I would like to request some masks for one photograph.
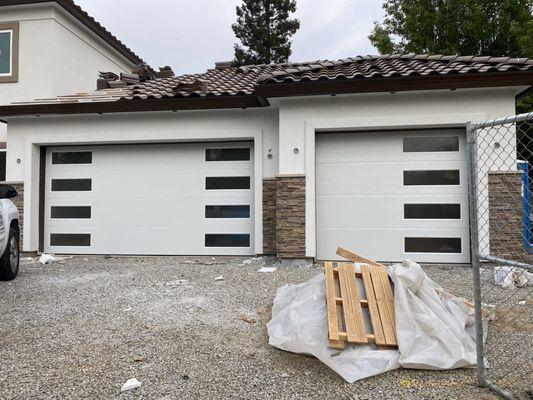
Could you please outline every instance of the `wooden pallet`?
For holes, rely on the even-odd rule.
[[[325,262],[327,304],[329,341],[329,348],[344,349],[345,343],[362,344],[374,343],[380,348],[386,348],[397,347],[393,297],[391,287],[385,267],[377,266],[361,265],[361,272],[356,272],[353,263],[340,263]],[[371,323],[372,333],[367,333],[363,313],[369,313]],[[361,279],[363,283],[366,299],[362,297],[355,279]]]
[[[386,268],[384,265],[379,263],[375,261],[364,257],[352,251],[345,249],[341,247],[338,247],[336,253],[339,256],[356,263],[363,263],[375,266]],[[441,288],[435,288],[436,292],[443,298],[448,298],[457,297],[448,293]],[[475,309],[474,304],[465,299],[463,299],[465,306],[471,309]],[[488,309],[482,309],[482,314],[483,318],[487,318],[489,315]]]

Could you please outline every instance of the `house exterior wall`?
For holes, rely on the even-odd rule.
[[[18,82],[0,83],[0,106],[21,101],[30,101],[35,99],[95,90],[98,71],[131,72],[133,64],[126,59],[78,22],[58,5],[50,3],[41,5],[0,7],[0,22],[19,22],[19,73]]]
[[[341,130],[352,131],[376,131],[410,129],[429,128],[464,127],[468,121],[479,121],[511,115],[515,113],[515,104],[516,88],[468,90],[386,93],[327,97],[283,99],[279,101],[280,116],[279,145],[279,175],[306,175],[306,218],[305,223],[306,257],[316,257],[316,215],[315,192],[315,131]],[[502,154],[515,154],[507,149]],[[511,147],[514,142],[511,137],[508,142]]]
[[[440,127],[464,127],[467,122],[507,116],[514,113],[516,89],[495,89],[375,94],[271,100],[272,106],[264,109],[195,111],[103,115],[23,117],[9,119],[7,166],[7,180],[25,182],[25,203],[26,213],[24,250],[35,251],[38,246],[38,207],[39,145],[133,143],[220,140],[255,140],[255,208],[255,251],[259,254],[272,251],[272,215],[267,212],[263,215],[265,178],[277,178],[276,193],[276,253],[290,257],[316,257],[315,164],[315,132],[331,130],[370,131],[425,128]],[[294,188],[287,192],[289,177],[299,177],[301,192]],[[284,219],[290,215],[300,219],[288,228]],[[268,221],[268,227],[267,242],[263,241],[263,221]],[[287,203],[282,199],[291,199],[291,204]]]

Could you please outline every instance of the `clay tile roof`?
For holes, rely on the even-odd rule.
[[[322,66],[313,70],[299,71],[284,69],[263,77],[258,84],[270,84],[305,81],[310,81],[327,79],[331,80],[340,79],[355,79],[383,77],[406,77],[415,76],[459,74],[487,72],[503,72],[512,70],[521,71],[532,71],[533,60],[523,59],[512,59],[508,57],[497,57],[450,56],[434,55],[419,55],[410,54],[406,55],[387,55],[366,57],[362,60],[358,59],[351,59],[339,60],[332,65],[329,61],[313,63]]]
[[[55,104],[65,102],[88,102],[163,99],[208,98],[239,96],[257,96],[259,90],[281,84],[303,82],[346,81],[364,81],[379,80],[383,82],[389,79],[426,77],[429,81],[432,77],[445,76],[477,76],[488,73],[533,72],[533,60],[504,57],[483,57],[403,54],[399,55],[362,56],[333,61],[323,60],[301,63],[291,63],[263,65],[249,65],[238,67],[226,65],[211,69],[203,73],[152,79],[122,87],[118,87],[70,96],[63,96],[53,99],[41,99],[30,104]],[[527,75],[520,83],[530,85]]]
[[[146,64],[140,57],[92,17],[72,0],[0,0],[0,7],[5,6],[22,5],[54,2],[60,5],[69,13],[92,31],[125,57],[131,62],[135,64]]]

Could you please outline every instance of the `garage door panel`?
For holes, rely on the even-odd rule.
[[[241,226],[249,227],[254,208],[250,206],[251,199],[246,200],[237,198],[219,200],[210,202],[218,206],[223,204],[242,205],[250,207],[250,218],[205,218],[205,207],[210,204],[204,204],[204,199],[200,197],[193,197],[185,199],[157,199],[157,207],[147,210],[145,206],[155,200],[148,198],[128,200],[128,207],[124,207],[124,199],[95,199],[89,203],[82,201],[75,202],[69,201],[54,202],[52,207],[83,206],[90,207],[91,217],[87,219],[73,218],[50,218],[50,222],[55,226],[88,225],[113,226],[119,224],[123,226],[130,226],[137,225],[144,220],[151,225],[164,226],[213,226],[223,226],[237,223]]]
[[[248,192],[253,189],[253,180],[250,174],[250,168],[246,169],[241,168],[231,170],[222,168],[210,173],[206,172],[200,175],[198,170],[181,170],[177,171],[161,170],[156,173],[144,171],[121,171],[105,172],[105,179],[94,179],[95,174],[70,172],[53,175],[54,179],[48,179],[49,198],[62,198],[66,196],[81,197],[89,197],[88,192],[56,192],[51,190],[52,180],[69,179],[92,179],[91,197],[112,197],[117,191],[117,182],[120,182],[120,196],[143,197],[149,194],[157,195],[157,193],[161,193],[160,188],[164,188],[163,196],[179,196],[185,194],[189,196],[195,195],[202,196],[213,193],[205,188],[205,177],[250,177],[250,190],[240,190],[240,194]]]
[[[432,192],[438,192],[444,194],[461,194],[465,192],[467,181],[467,171],[465,165],[455,162],[444,162],[439,164],[422,162],[410,163],[380,162],[373,163],[324,164],[317,164],[317,193],[326,193],[330,195],[350,195],[353,191],[355,182],[357,186],[357,194],[364,195],[391,195],[414,194],[425,194],[429,186],[404,186],[404,171],[431,171],[458,170],[460,179],[458,185],[431,185]]]
[[[369,258],[386,262],[407,259],[415,260],[419,262],[444,263],[464,263],[469,257],[468,230],[444,229],[406,229],[402,230],[386,229],[361,229],[353,228],[339,230],[319,229],[317,238],[322,247],[321,258],[327,260],[338,260],[342,259],[335,254],[338,246],[351,249]],[[461,253],[405,253],[405,237],[454,238],[462,239]]]
[[[76,254],[203,254],[244,255],[253,254],[253,167],[253,150],[250,143],[169,144],[161,145],[72,147],[47,149],[47,182],[45,220],[45,251]],[[52,152],[92,151],[91,164],[52,164]],[[52,191],[52,181],[64,179],[91,179],[90,191]],[[205,161],[219,157],[205,155],[208,148],[241,149],[229,152],[229,157],[250,158],[245,161]],[[206,189],[206,178],[224,178],[222,184],[211,190]],[[243,189],[232,189],[240,178],[245,184]],[[70,218],[77,215],[89,215],[86,207],[90,207],[90,218]],[[62,159],[76,158],[63,154]],[[206,206],[210,206],[210,212],[206,215]],[[206,235],[210,235],[206,243]]]
[[[363,133],[359,132],[347,133],[322,133],[316,137],[316,147],[320,147],[325,142],[331,151],[317,153],[316,158],[317,163],[353,162],[355,156],[359,162],[373,162],[383,158],[383,154],[396,154],[395,159],[399,161],[463,161],[467,161],[465,135],[456,130],[433,130],[431,131],[407,131],[396,133],[394,138],[389,134],[381,132]],[[459,151],[433,152],[403,152],[403,139],[412,137],[419,138],[430,137],[437,136],[459,137]]]
[[[467,171],[464,132],[456,129],[450,130],[321,134],[317,136],[316,163],[317,254],[319,259],[337,259],[335,252],[338,246],[350,248],[366,256],[383,261],[399,261],[407,258],[422,262],[464,263],[470,261],[469,246]]]
[[[185,227],[178,231],[174,227],[154,226],[150,227],[130,227],[126,230],[116,227],[95,227],[83,232],[91,234],[91,247],[74,247],[50,246],[48,241],[49,252],[71,254],[79,253],[84,254],[120,254],[173,255],[177,254],[186,255],[234,255],[236,251],[242,255],[252,254],[250,247],[212,248],[205,248],[204,243],[205,229],[196,227]],[[239,228],[229,227],[224,233],[250,234],[250,243],[253,243],[253,233]],[[60,233],[81,233],[78,229],[65,229]],[[171,239],[174,245],[170,249],[165,239]],[[220,231],[213,231],[214,234]],[[93,251],[98,248],[98,252]],[[133,247],[135,251],[131,252]]]
[[[419,227],[423,228],[430,224],[434,227],[451,228],[462,228],[468,215],[467,204],[462,196],[454,195],[440,196],[437,202],[434,196],[419,196],[405,195],[403,196],[318,196],[317,201],[317,212],[321,217],[321,228],[349,228],[355,226],[362,228],[372,228],[376,227],[387,228],[400,228],[404,227],[413,228]],[[458,219],[420,218],[406,219],[404,209],[406,204],[410,205],[443,204],[458,205],[460,215]]]

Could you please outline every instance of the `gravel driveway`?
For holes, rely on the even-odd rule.
[[[492,395],[475,387],[474,370],[461,370],[441,372],[398,370],[349,385],[314,358],[284,352],[269,346],[265,328],[276,289],[287,283],[301,283],[321,272],[317,267],[282,267],[273,273],[257,273],[262,259],[174,257],[126,258],[80,257],[45,266],[27,262],[22,265],[19,277],[13,282],[0,282],[0,398],[5,399],[117,399],[133,398],[154,399],[315,399],[494,399]],[[445,287],[464,295],[470,293],[470,268],[455,266],[451,267],[427,267],[426,272]],[[142,389],[128,394],[119,395],[121,385],[132,376],[142,381]],[[266,263],[277,263],[273,258]],[[214,280],[221,275],[225,280]]]

